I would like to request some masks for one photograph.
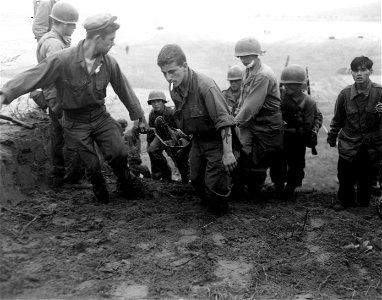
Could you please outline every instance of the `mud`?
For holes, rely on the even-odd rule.
[[[68,186],[55,190],[47,188],[46,177],[49,168],[47,123],[40,123],[34,131],[7,124],[0,124],[1,202],[0,220],[1,254],[0,290],[3,299],[382,299],[382,253],[380,248],[382,237],[382,220],[378,218],[373,207],[336,212],[330,208],[337,198],[332,188],[316,190],[314,186],[324,186],[319,183],[304,185],[297,193],[296,198],[289,202],[280,202],[272,198],[264,202],[250,201],[237,201],[230,203],[230,211],[226,216],[217,217],[206,212],[190,185],[172,184],[142,179],[142,193],[140,198],[127,200],[113,193],[110,205],[95,204],[90,189],[78,189]],[[115,189],[115,177],[106,170],[105,174],[111,192]]]

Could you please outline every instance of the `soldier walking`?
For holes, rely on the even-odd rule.
[[[51,55],[34,67],[16,76],[5,84],[0,91],[0,109],[3,103],[7,104],[16,98],[32,90],[55,84],[57,91],[57,100],[63,111],[63,126],[67,140],[68,147],[76,148],[87,167],[96,200],[103,203],[109,203],[109,194],[104,177],[101,172],[100,162],[96,152],[94,142],[98,145],[104,157],[112,168],[118,179],[118,186],[123,195],[129,197],[133,194],[130,174],[127,164],[127,153],[119,130],[105,107],[106,88],[110,83],[117,95],[130,113],[130,119],[135,120],[139,119],[142,130],[148,127],[139,101],[115,59],[107,54],[114,44],[116,33],[120,25],[114,21],[118,18],[109,14],[101,14],[87,18],[84,23],[86,31],[86,39],[79,42],[78,46],[68,48]]]
[[[170,94],[175,106],[174,116],[178,126],[185,134],[193,136],[190,154],[190,178],[192,184],[201,198],[208,205],[210,212],[218,214],[227,212],[228,206],[228,198],[230,194],[230,178],[228,173],[233,171],[237,164],[232,148],[232,128],[234,124],[234,119],[229,113],[228,106],[221,92],[215,82],[208,77],[191,69],[187,63],[186,57],[182,49],[177,44],[168,44],[161,49],[158,56],[157,63],[165,78],[169,82]]]
[[[235,46],[235,56],[238,57],[246,68],[242,81],[240,101],[237,115],[235,117],[236,124],[238,125],[240,134],[240,140],[243,147],[239,162],[238,174],[235,179],[235,192],[240,192],[245,184],[247,184],[250,195],[255,197],[259,195],[265,182],[267,169],[273,164],[278,164],[279,152],[282,147],[282,121],[280,93],[279,87],[274,73],[270,67],[262,63],[259,57],[262,53],[261,46],[257,39],[249,37],[238,41]],[[280,183],[282,180],[279,174],[271,174],[273,182]]]

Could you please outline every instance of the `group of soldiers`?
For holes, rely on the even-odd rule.
[[[53,169],[51,176],[56,185],[77,180],[84,165],[96,199],[103,203],[109,203],[109,191],[101,171],[99,154],[108,162],[117,178],[118,191],[127,198],[135,196],[136,186],[132,183],[140,176],[171,181],[171,170],[163,152],[173,159],[184,184],[191,183],[202,201],[212,213],[221,214],[228,211],[228,200],[244,196],[261,197],[268,170],[274,186],[275,196],[283,201],[291,199],[297,187],[301,186],[304,175],[306,146],[315,150],[318,131],[322,124],[322,116],[314,100],[307,93],[307,74],[300,65],[286,66],[281,74],[281,87],[272,69],[260,60],[262,53],[261,46],[257,39],[251,37],[238,40],[233,53],[245,67],[233,66],[228,71],[229,89],[222,92],[213,79],[190,68],[183,50],[176,44],[166,44],[158,53],[157,64],[169,86],[170,96],[175,105],[174,109],[166,106],[167,100],[163,91],[151,91],[147,103],[153,107],[147,122],[138,99],[115,59],[109,53],[120,25],[115,22],[118,17],[108,14],[93,15],[83,22],[87,37],[71,48],[70,39],[79,17],[77,9],[62,0],[53,5],[50,15],[51,29],[41,37],[36,36],[38,64],[8,81],[0,90],[0,107],[29,92],[34,93],[33,98],[47,106],[51,120]],[[335,147],[338,139],[339,160],[338,165],[339,190],[337,210],[356,205],[369,206],[373,184],[376,180],[382,154],[382,87],[369,79],[373,64],[369,58],[362,56],[352,60],[351,69],[355,83],[342,90],[338,97],[328,139],[330,146]],[[126,133],[127,121],[116,122],[105,109],[106,88],[109,82],[129,113],[130,119],[134,121],[133,128]],[[151,174],[140,158],[141,143],[139,134],[147,134],[148,150],[151,163]]]

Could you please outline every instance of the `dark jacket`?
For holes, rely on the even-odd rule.
[[[378,165],[382,155],[382,126],[381,115],[376,111],[375,107],[378,103],[382,103],[382,86],[376,83],[370,82],[369,87],[366,93],[358,93],[354,84],[348,86],[339,93],[335,106],[334,116],[331,122],[330,131],[328,134],[328,141],[335,141],[338,135],[339,141],[338,146],[339,155],[343,158],[349,161],[353,160],[362,145],[366,146],[371,160],[374,164]]]

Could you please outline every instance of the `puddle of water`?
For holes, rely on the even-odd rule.
[[[218,263],[217,269],[214,272],[217,277],[221,278],[223,282],[231,286],[240,287],[246,287],[250,283],[251,277],[249,273],[253,267],[253,263],[247,263],[238,261],[220,260]]]
[[[315,228],[319,228],[326,224],[326,221],[320,218],[313,218],[309,221],[311,222],[311,227]]]
[[[118,285],[112,295],[116,297],[121,300],[146,299],[147,298],[148,292],[148,287],[145,285],[130,285],[125,283],[121,283],[119,286]]]
[[[219,246],[223,246],[223,242],[225,239],[225,237],[220,233],[216,233],[212,234],[212,237],[211,237],[214,242],[215,245]]]

